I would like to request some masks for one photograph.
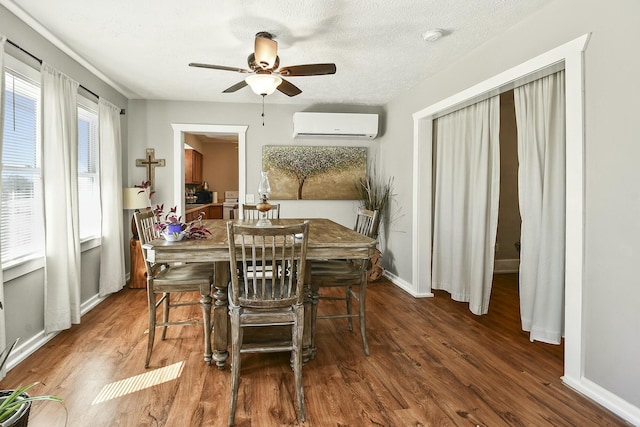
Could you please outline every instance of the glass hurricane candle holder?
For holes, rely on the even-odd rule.
[[[268,172],[262,170],[261,174],[261,178],[258,187],[258,196],[260,200],[256,207],[259,212],[259,219],[256,225],[259,226],[268,226],[272,225],[270,221],[267,216],[267,212],[272,208],[268,201],[271,189],[268,177]]]

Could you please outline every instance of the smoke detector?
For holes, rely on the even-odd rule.
[[[427,31],[422,34],[422,38],[426,41],[430,42],[434,42],[440,39],[443,35],[443,30],[439,29],[432,29]]]

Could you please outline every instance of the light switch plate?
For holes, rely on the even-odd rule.
[[[255,199],[254,194],[250,193],[252,194],[246,194],[246,203],[255,203]]]

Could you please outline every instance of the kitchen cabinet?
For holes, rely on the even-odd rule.
[[[202,219],[208,219],[208,210],[206,207],[203,209],[198,209],[192,212],[190,212],[185,215],[185,222],[188,223],[192,221],[197,220],[199,215],[203,212],[203,216]]]
[[[222,206],[220,205],[210,205],[209,207],[208,218],[211,219],[222,219],[223,217]]]
[[[223,219],[222,204],[209,204],[207,205],[202,205],[196,209],[190,208],[187,204],[187,212],[185,215],[185,222],[187,223],[196,220],[201,213],[203,214],[203,219]]]
[[[184,216],[184,222],[190,222],[198,219],[198,215],[203,214],[201,219],[222,219],[222,203],[212,203],[207,205],[199,205],[195,208],[186,204],[186,212],[187,212]]]
[[[188,223],[192,221],[196,218],[197,218],[197,214],[196,212],[192,212],[190,213],[186,213],[185,216],[185,222]]]
[[[192,149],[186,149],[185,152],[185,184],[202,184],[203,180],[203,155],[197,151]]]

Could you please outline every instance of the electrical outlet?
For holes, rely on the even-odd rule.
[[[245,200],[246,198],[246,203],[255,203],[255,198],[254,194],[250,193],[252,194],[246,194]]]

